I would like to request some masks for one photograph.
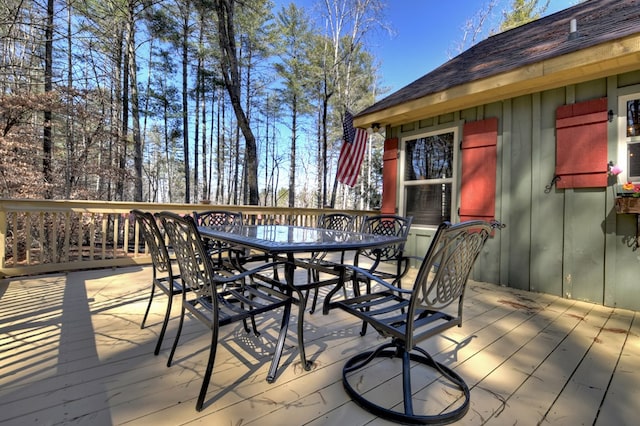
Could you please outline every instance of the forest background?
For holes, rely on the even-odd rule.
[[[379,64],[369,38],[379,32],[393,33],[393,28],[384,21],[386,4],[381,0],[316,0],[308,10],[293,3],[276,5],[267,0],[0,0],[0,198],[67,199],[193,203],[207,200],[215,204],[315,207],[376,208],[380,203],[383,135],[372,132],[358,184],[353,189],[334,182],[338,155],[342,142],[342,123],[345,111],[358,112],[388,92],[379,82]],[[502,12],[499,25],[489,22],[501,1],[490,0],[482,4],[461,29],[454,55],[495,31],[501,31],[540,17],[550,1],[512,0]]]

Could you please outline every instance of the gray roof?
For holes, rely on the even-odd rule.
[[[582,3],[513,29],[489,37],[429,73],[360,112],[357,116],[375,112],[467,83],[506,72],[640,32],[640,0],[589,0]],[[577,22],[577,31],[570,36],[570,22],[574,18]]]

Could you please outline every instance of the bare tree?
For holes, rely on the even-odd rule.
[[[51,93],[53,89],[53,85],[52,81],[53,75],[53,40],[54,0],[47,0],[47,14],[45,32],[45,60],[44,87],[45,93]],[[44,111],[43,151],[43,174],[46,187],[45,192],[45,198],[52,198],[50,186],[52,183],[52,167],[51,163],[52,151],[52,112],[49,108]]]
[[[314,130],[313,143],[325,142],[324,164],[335,159],[333,142],[340,126],[339,113],[346,102],[357,111],[361,95],[347,96],[365,72],[350,72],[351,63],[362,53],[362,34],[375,25],[367,18],[383,0],[322,0],[346,9],[335,12],[336,31],[317,36],[318,42],[305,61],[312,62],[313,71],[302,70],[292,75],[294,84],[311,76],[295,99],[296,118],[291,120],[297,146],[289,158],[278,133],[283,113],[272,105],[267,109],[260,107],[276,90],[271,74],[273,61],[266,61],[281,34],[273,33],[272,4],[269,0],[117,0],[47,1],[0,0],[0,88],[3,94],[0,121],[6,124],[0,161],[0,180],[5,178],[4,194],[27,194],[33,197],[177,201],[201,196],[219,200],[251,204],[266,203],[286,202],[287,194],[299,205],[294,185],[306,159],[300,147],[307,135],[306,116],[301,102],[316,101],[320,113],[310,118]],[[289,174],[290,191],[282,191],[287,165],[294,167]],[[194,40],[193,29],[199,23],[199,40]],[[265,188],[258,188],[258,169],[264,182]],[[25,185],[27,175],[39,185]],[[188,96],[196,95],[196,108]],[[25,173],[23,167],[32,167],[32,173]],[[226,94],[217,91],[224,83]],[[11,162],[18,154],[26,158]],[[15,149],[14,143],[23,144],[22,149]],[[322,126],[315,122],[321,116]]]
[[[480,9],[470,18],[465,21],[465,23],[461,29],[462,33],[460,39],[456,42],[454,48],[448,52],[449,59],[450,58],[454,57],[479,41],[486,29],[486,25],[491,19],[492,13],[500,0],[491,0],[487,3],[482,5]]]
[[[255,137],[250,126],[249,120],[241,101],[241,92],[242,88],[240,70],[236,45],[235,21],[234,23],[236,0],[215,0],[214,6],[217,16],[219,45],[220,49],[220,62],[222,74],[237,121],[245,140],[245,152],[246,176],[248,188],[248,205],[258,205],[259,199],[257,173],[257,149]]]
[[[135,0],[129,2],[127,28],[127,49],[129,61],[128,62],[129,66],[128,70],[131,95],[130,102],[132,117],[134,149],[134,201],[140,202],[143,201],[142,196],[142,143],[140,131],[140,121],[137,72],[136,47],[136,18],[136,8],[139,3]]]
[[[327,33],[331,42],[328,61],[324,66],[331,70],[327,80],[327,109],[329,98],[336,94],[333,100],[333,104],[341,118],[344,112],[344,108],[355,110],[370,102],[361,97],[361,91],[355,96],[351,89],[352,83],[352,69],[356,56],[363,48],[365,36],[373,31],[388,28],[382,19],[384,10],[386,6],[381,0],[324,0],[325,8],[324,14],[327,25]],[[337,182],[335,179],[329,205],[334,207],[337,191]],[[323,143],[324,159],[326,164],[328,143],[325,134]],[[327,122],[322,124],[327,127]]]
[[[502,11],[502,21],[497,25],[493,19],[495,10],[501,2],[500,0],[489,0],[487,3],[483,4],[471,18],[467,19],[461,29],[461,37],[448,52],[449,59],[450,58],[459,54],[489,35],[507,30],[539,18],[548,8],[550,0],[546,0],[543,5],[539,5],[540,0],[509,0],[511,4]]]

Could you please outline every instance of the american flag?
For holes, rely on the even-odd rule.
[[[364,156],[368,137],[366,130],[360,128],[356,129],[353,126],[353,115],[347,110],[343,124],[343,143],[338,162],[337,179],[338,181],[351,187],[355,186]]]
[[[353,126],[353,115],[348,111],[346,111],[343,123],[343,141],[349,143],[353,143],[355,136],[355,129]]]

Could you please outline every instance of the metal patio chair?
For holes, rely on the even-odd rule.
[[[409,269],[411,257],[405,256],[404,251],[405,242],[397,244],[391,245],[380,248],[367,249],[358,251],[354,258],[354,265],[368,269],[372,274],[389,282],[395,286],[401,287],[401,279],[405,276]],[[396,215],[386,214],[365,217],[361,227],[361,232],[380,235],[390,235],[403,236],[406,240],[414,217],[410,216],[404,217]],[[380,268],[385,264],[389,264],[392,268]],[[363,263],[366,261],[370,262],[368,266]]]
[[[417,345],[424,340],[439,334],[452,327],[461,326],[464,293],[468,277],[477,257],[494,228],[500,227],[497,222],[471,221],[454,225],[443,223],[436,232],[411,289],[402,289],[377,276],[371,271],[354,266],[348,268],[376,285],[375,291],[335,303],[338,307],[369,324],[383,336],[392,340],[374,350],[361,353],[348,360],[343,368],[343,386],[351,398],[363,408],[381,417],[395,422],[421,424],[453,422],[463,417],[469,409],[470,392],[463,379],[450,368],[434,360],[429,353]],[[439,380],[449,383],[446,394],[452,394],[453,388],[458,388],[461,394],[454,397],[461,399],[447,411],[430,414],[415,411],[411,375],[420,370],[411,366],[412,361],[433,369],[441,376]],[[401,358],[402,390],[387,390],[384,395],[402,395],[402,404],[394,400],[388,405],[367,396],[368,387],[361,383],[372,360],[379,358]],[[402,405],[402,411],[393,408],[395,404]]]
[[[282,283],[279,287],[263,281],[264,277],[259,273],[278,266],[278,263],[266,263],[257,268],[230,273],[225,269],[216,269],[205,248],[194,219],[190,216],[182,217],[170,212],[158,213],[176,256],[184,286],[190,292],[183,292],[181,314],[176,336],[167,363],[170,367],[178,344],[187,311],[205,325],[211,332],[211,338],[208,361],[199,395],[196,404],[196,410],[201,412],[213,370],[218,341],[219,327],[242,321],[246,332],[250,331],[247,325],[247,320],[251,320],[256,335],[255,317],[278,310],[282,310],[280,326],[279,334],[267,378],[270,383],[274,381],[285,341],[291,311],[292,297],[277,289],[285,287]]]
[[[156,292],[156,289],[160,289],[168,298],[166,309],[162,325],[154,352],[154,356],[159,353],[169,320],[174,296],[179,295],[183,292],[183,288],[180,276],[174,273],[172,262],[161,231],[154,216],[150,213],[135,209],[131,211],[139,227],[140,231],[150,254],[152,259],[152,273],[151,290],[148,303],[140,327],[144,328],[150,308]]]
[[[401,280],[408,272],[410,265],[410,260],[415,257],[405,256],[404,251],[405,242],[371,249],[358,250],[355,255],[353,265],[365,269],[373,275],[388,282],[393,286],[401,287]],[[390,214],[382,214],[364,218],[361,228],[361,232],[379,235],[389,235],[402,236],[406,242],[412,222],[413,216],[404,217]],[[367,291],[370,291],[370,280],[362,276],[352,278],[354,295],[359,295],[361,282],[365,284]],[[360,334],[366,334],[367,325],[365,321]]]
[[[319,216],[316,227],[330,230],[351,231],[355,231],[355,216],[344,213],[327,213]],[[324,260],[328,253],[324,252],[312,253],[310,260],[306,258],[306,262],[320,266],[330,267],[335,264]],[[311,266],[308,270],[308,282],[319,282],[320,278],[320,270]],[[310,313],[315,312],[319,290],[319,287],[315,287],[314,289],[312,304],[310,309]],[[340,256],[340,264],[344,263],[344,251]]]
[[[210,210],[201,212],[194,211],[193,216],[197,225],[218,228],[226,228],[241,227],[243,224],[243,217],[241,212],[234,212],[223,210]],[[228,266],[228,261],[234,260],[231,258],[232,248],[223,242],[208,239],[204,239],[205,247],[210,255],[217,263],[218,268]]]
[[[199,226],[211,226],[215,227],[232,225],[241,226],[243,222],[242,212],[234,212],[223,210],[209,210],[200,212],[196,211],[193,212],[194,219]]]

